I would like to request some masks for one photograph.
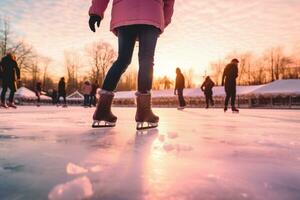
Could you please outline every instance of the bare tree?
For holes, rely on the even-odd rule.
[[[210,63],[210,67],[212,71],[212,78],[213,78],[216,85],[220,85],[224,66],[226,65],[224,60],[223,60],[219,58],[218,60]]]
[[[119,84],[118,83],[117,90],[120,91],[124,91],[135,90],[137,87],[137,74],[136,70],[129,70],[125,72],[125,73],[122,77]]]
[[[194,78],[194,72],[193,68],[191,68],[187,71],[183,72],[183,73],[185,77],[185,82],[186,88],[193,88],[195,85],[193,80]]]
[[[116,53],[112,46],[108,43],[104,42],[96,42],[87,47],[86,51],[90,61],[91,67],[91,72],[90,76],[92,81],[97,81],[100,83],[102,83],[107,71],[114,61],[115,61],[116,57]]]
[[[2,58],[7,53],[8,49],[8,45],[9,41],[8,41],[10,33],[9,28],[9,24],[7,20],[2,20],[0,19],[0,49],[0,51],[1,49],[0,54]]]
[[[67,71],[67,77],[68,75],[67,84],[67,90],[70,92],[72,92],[79,88],[78,74],[78,70],[81,66],[80,59],[80,57],[76,52],[70,51],[66,52],[65,53],[65,62],[64,64]]]
[[[7,20],[1,20],[0,18],[0,56],[2,57],[8,53],[12,53],[16,54],[18,64],[19,64],[20,69],[22,72],[27,71],[31,71],[31,67],[32,63],[36,56],[36,54],[31,46],[27,44],[23,41],[15,41],[11,34],[10,30],[9,21]]]
[[[48,77],[48,70],[49,66],[52,61],[49,57],[43,56],[39,56],[39,61],[43,76],[42,74],[43,85],[42,83],[43,86],[43,90],[47,90],[49,85],[48,86],[48,82],[50,79]]]

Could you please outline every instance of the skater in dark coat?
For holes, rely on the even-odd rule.
[[[181,71],[180,68],[176,68],[176,80],[174,94],[176,95],[177,93],[178,97],[179,105],[178,109],[184,109],[184,108],[186,105],[186,103],[183,96],[183,91],[185,87],[185,80],[184,76]]]
[[[37,105],[39,108],[40,104],[40,98],[42,90],[42,84],[39,80],[36,84],[35,92],[37,97]]]
[[[209,104],[212,104],[210,105],[214,106],[213,96],[213,92],[212,90],[215,85],[215,84],[208,75],[205,80],[201,86],[201,90],[204,92],[206,100],[206,108],[209,108]]]
[[[90,106],[96,106],[96,96],[97,90],[99,87],[99,85],[97,81],[96,82],[92,84],[92,88],[90,96]]]
[[[235,107],[236,91],[236,79],[238,76],[238,65],[239,61],[237,59],[233,59],[225,68],[223,73],[222,80],[222,86],[226,85],[225,86],[225,93],[226,91],[225,103],[224,112],[226,112],[228,108],[229,99],[231,99],[231,107],[233,112],[238,112],[239,110]]]
[[[9,107],[16,108],[16,106],[14,103],[14,95],[17,90],[17,83],[20,79],[20,70],[16,61],[16,56],[10,53],[3,57],[0,63],[0,67],[2,72],[2,84],[1,103],[1,107],[7,108]],[[5,98],[7,90],[8,89],[10,89],[9,102],[10,103],[6,104]]]
[[[62,106],[66,107],[67,105],[66,98],[65,79],[66,78],[62,77],[59,82],[58,87],[58,92],[57,103],[59,106],[60,102],[60,97],[63,97],[64,105]]]
[[[54,106],[57,102],[57,98],[58,94],[56,89],[53,89],[51,97],[52,97],[52,103]]]

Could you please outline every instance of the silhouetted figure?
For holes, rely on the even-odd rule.
[[[233,59],[225,68],[223,73],[222,80],[222,85],[223,87],[225,82],[225,93],[226,91],[225,103],[224,112],[226,112],[228,108],[229,99],[231,99],[231,107],[233,112],[239,112],[239,110],[235,107],[236,91],[236,79],[238,76],[238,65],[239,61],[237,59]]]
[[[165,89],[170,89],[171,85],[171,81],[169,80],[167,76],[164,76],[163,80],[164,84],[164,89],[167,90]]]
[[[97,102],[96,97],[97,90],[99,87],[97,80],[96,83],[95,81],[92,85],[92,88],[90,96],[90,106],[96,106],[96,100]]]
[[[37,97],[37,105],[39,108],[40,104],[40,98],[42,91],[42,84],[39,80],[36,84],[35,92]]]
[[[54,106],[57,102],[58,93],[56,89],[53,89],[51,97],[52,97],[52,103]]]
[[[209,104],[211,104],[211,106],[214,106],[213,96],[213,92],[212,90],[215,85],[215,84],[208,75],[205,80],[201,86],[201,90],[204,92],[206,100],[206,108],[209,108]]]
[[[183,91],[185,87],[185,80],[184,76],[181,71],[180,68],[176,68],[176,80],[174,94],[176,95],[177,93],[178,97],[179,105],[178,109],[184,109],[186,105],[186,103],[183,96]]]
[[[92,87],[89,81],[85,81],[83,85],[82,86],[82,92],[84,96],[84,105],[82,106],[86,107],[90,106],[90,96],[92,89]]]
[[[60,103],[60,97],[63,97],[64,104],[63,107],[66,107],[67,105],[66,98],[65,79],[66,78],[62,77],[59,82],[58,86],[58,90],[57,105],[61,104]]]
[[[8,108],[8,107],[17,108],[15,104],[14,103],[14,95],[17,90],[17,80],[20,80],[20,70],[16,61],[16,56],[10,53],[3,57],[1,61],[0,66],[2,73],[2,84],[1,103],[1,107]],[[8,87],[10,89],[9,102],[10,103],[6,104],[5,98]]]

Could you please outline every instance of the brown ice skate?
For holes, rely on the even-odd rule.
[[[111,113],[111,107],[114,95],[112,92],[104,92],[100,94],[100,99],[94,114],[93,117],[94,122],[93,123],[92,127],[94,128],[113,127],[116,125],[117,117]],[[100,124],[103,122],[104,122],[104,124]]]
[[[136,129],[138,130],[142,130],[158,127],[159,117],[155,115],[152,111],[151,106],[151,94],[149,93],[144,93],[146,94],[141,93],[137,92],[139,93],[136,93],[137,98],[137,109],[135,119],[137,123],[137,125]],[[144,127],[144,123],[146,124]]]

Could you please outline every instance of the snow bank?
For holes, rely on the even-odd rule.
[[[31,99],[35,99],[37,98],[35,92],[32,91],[25,87],[21,87],[16,91],[15,96],[15,98]],[[47,96],[43,95],[40,96],[41,100],[51,100],[51,98]],[[6,95],[9,95],[9,89],[7,93]],[[2,89],[2,87],[0,90],[1,93]]]
[[[300,94],[300,80],[294,79],[290,79],[288,80],[278,80],[269,84],[261,85],[241,86],[237,86],[237,95],[243,95],[264,94],[283,94],[287,95],[294,94]],[[173,88],[166,90],[152,90],[152,98],[166,98],[175,97]],[[184,96],[189,97],[204,97],[204,93],[202,92],[200,88],[194,88],[190,89],[184,89]],[[121,92],[116,92],[115,97],[117,99],[131,99],[135,98],[135,91],[123,91]],[[225,97],[225,91],[223,86],[217,86],[213,88],[213,96]]]
[[[173,88],[168,90],[153,90],[152,93],[152,97],[155,98],[163,98],[175,97]],[[185,89],[184,92],[184,96],[189,97],[204,97],[204,93],[202,92],[200,88],[193,88],[191,89]],[[242,95],[247,94],[263,86],[264,85],[260,85],[258,86],[238,86],[237,89],[237,93],[238,95]],[[122,91],[120,92],[116,92],[115,97],[117,99],[128,99],[135,98],[135,91]],[[224,87],[220,86],[218,86],[213,88],[213,92],[214,96],[225,96],[225,94]]]
[[[300,80],[294,79],[290,79],[288,80],[278,80],[268,84],[264,85],[261,87],[251,92],[251,94],[258,95],[264,95],[268,94],[268,95],[272,94],[279,95],[279,94],[284,95],[299,95],[300,93]]]

